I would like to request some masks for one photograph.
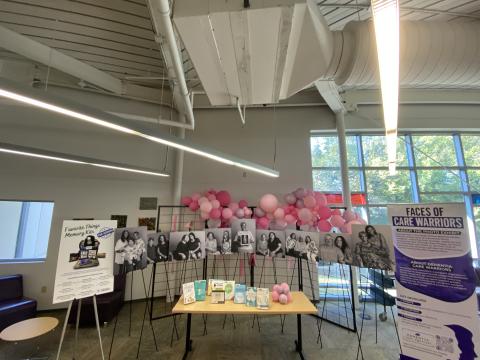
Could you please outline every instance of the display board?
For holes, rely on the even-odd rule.
[[[480,354],[480,332],[477,311],[477,299],[475,291],[475,275],[472,262],[465,209],[464,204],[443,204],[423,205],[391,205],[388,209],[389,220],[391,220],[395,247],[397,290],[397,305],[399,321],[398,328],[402,351],[401,359],[407,360],[418,359],[424,360],[437,359],[446,359],[472,360]]]
[[[114,254],[114,232],[117,222],[110,220],[99,220],[77,221],[69,220],[63,222],[61,238],[57,262],[53,300],[54,304],[88,297],[98,294],[107,293],[113,291],[114,280],[113,276]]]

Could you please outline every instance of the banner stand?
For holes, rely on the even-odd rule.
[[[61,351],[65,336],[68,321],[72,306],[74,300],[70,300],[67,310],[63,328],[62,330],[61,337],[58,349],[57,354],[56,360],[59,360],[60,358]],[[102,360],[105,360],[104,356],[103,347],[100,328],[99,321],[98,312],[97,308],[96,295],[93,295],[94,315],[95,315],[96,327],[97,329]],[[76,350],[78,337],[78,331],[81,308],[82,303],[82,299],[79,300],[77,311],[76,323],[75,336],[75,340],[73,352],[73,359],[75,359]]]

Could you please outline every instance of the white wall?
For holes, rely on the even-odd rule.
[[[123,214],[128,216],[128,226],[137,226],[139,217],[156,217],[156,211],[142,211],[138,209],[140,197],[157,197],[160,204],[169,204],[171,200],[171,179],[69,164],[53,161],[14,156],[0,153],[0,199],[39,200],[50,200],[55,202],[54,211],[46,262],[35,263],[0,264],[0,274],[23,273],[25,295],[37,299],[40,309],[52,308],[52,297],[61,225],[64,219],[81,218],[110,219],[111,214]],[[30,108],[0,104],[0,141],[85,156],[144,167],[162,170],[166,160],[166,147],[123,134],[100,128],[47,112]],[[144,297],[144,292],[140,274],[136,274],[133,292],[133,298]],[[142,112],[144,104],[134,103],[129,108],[134,112]],[[166,170],[171,173],[173,152],[169,151]],[[117,100],[113,99],[112,109]],[[42,287],[46,287],[46,291],[42,293]]]

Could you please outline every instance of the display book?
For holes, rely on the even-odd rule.
[[[208,287],[206,280],[196,280],[193,282],[183,284],[183,300],[184,304],[190,304],[199,301],[206,301],[206,295],[210,296],[210,302],[213,304],[223,304],[227,301],[232,301],[236,304],[244,304],[250,307],[256,307],[260,309],[268,309],[270,305],[270,296],[268,288],[264,288],[248,287],[244,284],[237,284],[232,280],[208,279]]]

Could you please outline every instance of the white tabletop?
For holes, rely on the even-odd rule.
[[[0,339],[7,341],[20,341],[29,339],[37,337],[46,333],[54,329],[59,323],[58,319],[51,317],[38,317],[21,321],[10,326],[4,329],[0,334]]]

